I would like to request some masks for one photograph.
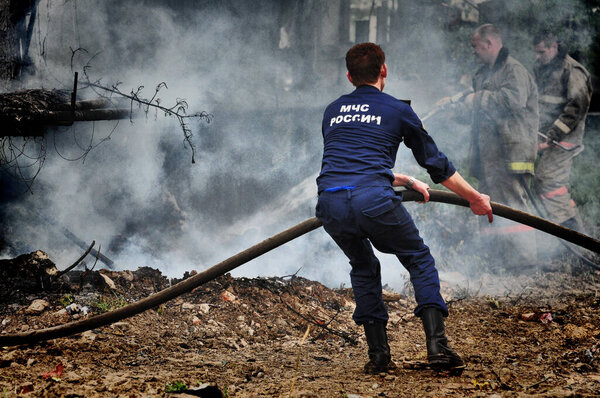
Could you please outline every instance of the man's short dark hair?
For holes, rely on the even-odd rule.
[[[353,46],[346,54],[345,60],[347,69],[352,79],[353,84],[358,87],[363,84],[368,84],[377,82],[381,69],[385,62],[385,54],[379,45],[372,43],[361,43]]]
[[[478,36],[483,40],[491,38],[501,39],[501,34],[499,30],[495,25],[491,24],[485,24],[480,26],[475,30],[474,34]]]
[[[533,44],[534,46],[539,44],[539,43],[543,42],[545,47],[549,47],[555,43],[559,44],[559,41],[557,37],[551,30],[547,29],[542,29],[535,34],[533,38]]]

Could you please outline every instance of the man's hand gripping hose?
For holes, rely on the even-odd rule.
[[[594,252],[600,254],[600,241],[594,238],[529,213],[521,211],[499,203],[491,201],[492,214],[524,224],[557,237]],[[471,207],[471,204],[466,200],[451,192],[438,190],[429,190],[430,202],[438,202],[456,205],[466,207]],[[401,194],[404,202],[411,201],[422,201],[424,197],[420,193],[410,190],[403,190],[395,189],[399,195]],[[596,265],[593,267],[600,270],[600,266]]]
[[[474,214],[482,216],[487,215],[489,223],[493,223],[493,211],[491,207],[490,197],[485,194],[481,194],[473,199],[469,201],[469,206]]]

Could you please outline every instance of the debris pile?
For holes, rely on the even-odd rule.
[[[512,292],[492,297],[469,293],[463,289],[444,288],[451,314],[446,323],[452,346],[464,356],[468,366],[461,376],[437,373],[419,365],[426,357],[421,323],[412,313],[415,304],[412,297],[386,290],[385,300],[390,314],[388,329],[393,358],[399,366],[397,373],[373,376],[362,374],[367,350],[361,328],[351,321],[354,307],[351,289],[333,289],[301,277],[235,278],[227,274],[153,309],[111,325],[43,343],[0,348],[0,388],[6,395],[57,396],[198,396],[284,396],[303,397],[332,396],[383,396],[446,395],[511,396],[522,394],[559,395],[594,395],[600,387],[600,297],[597,293],[600,279],[597,273],[573,275],[553,273],[518,280],[495,280],[510,287]],[[133,271],[70,271],[54,282],[51,289],[41,284],[10,288],[17,277],[33,281],[53,265],[41,251],[0,263],[3,287],[12,289],[0,305],[0,334],[36,330],[102,314],[138,300],[179,281],[166,279],[159,271],[146,267]],[[22,266],[9,275],[3,268],[8,264],[16,270],[17,259]]]
[[[19,256],[13,259],[0,260],[0,301],[8,300],[11,297],[16,297],[18,292],[30,293],[39,292],[50,289],[53,276],[57,275],[58,271],[55,265],[44,252],[38,250],[32,253]]]

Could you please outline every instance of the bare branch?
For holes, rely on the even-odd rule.
[[[145,86],[139,86],[134,91],[133,89],[127,94],[118,89],[119,82],[109,87],[103,85],[98,82],[92,82],[84,69],[84,75],[87,81],[85,83],[89,87],[102,90],[111,94],[115,94],[121,96],[130,100],[130,121],[133,122],[134,102],[143,109],[147,116],[151,107],[164,112],[165,116],[171,116],[177,118],[184,136],[184,141],[190,148],[192,152],[192,163],[195,163],[195,147],[192,141],[193,135],[185,120],[189,118],[198,118],[203,119],[209,124],[213,116],[203,111],[188,115],[187,110],[189,106],[186,100],[177,97],[175,104],[169,108],[161,105],[160,100],[157,96],[161,88],[168,88],[166,83],[162,82],[157,85],[153,96],[149,99],[145,99],[140,95]],[[97,94],[103,96],[99,92],[95,91]]]
[[[91,244],[84,254],[71,265],[64,270],[60,272],[56,275],[55,279],[59,279],[60,277],[68,272],[77,266],[90,252],[95,244],[95,240],[94,242],[93,240]]]

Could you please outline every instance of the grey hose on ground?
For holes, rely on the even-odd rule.
[[[71,335],[93,329],[110,324],[154,308],[222,275],[292,240],[318,228],[322,225],[316,217],[312,217],[253,246],[177,284],[136,302],[107,313],[65,324],[43,329],[14,334],[0,334],[0,346],[12,346],[24,344],[30,344]],[[600,252],[600,241],[529,214],[497,203],[492,202],[492,208],[495,215],[514,220],[559,237],[598,253]],[[446,203],[468,207],[467,201],[450,192],[435,190],[430,190],[430,201]],[[403,201],[421,201],[424,196],[414,191],[402,191]]]

